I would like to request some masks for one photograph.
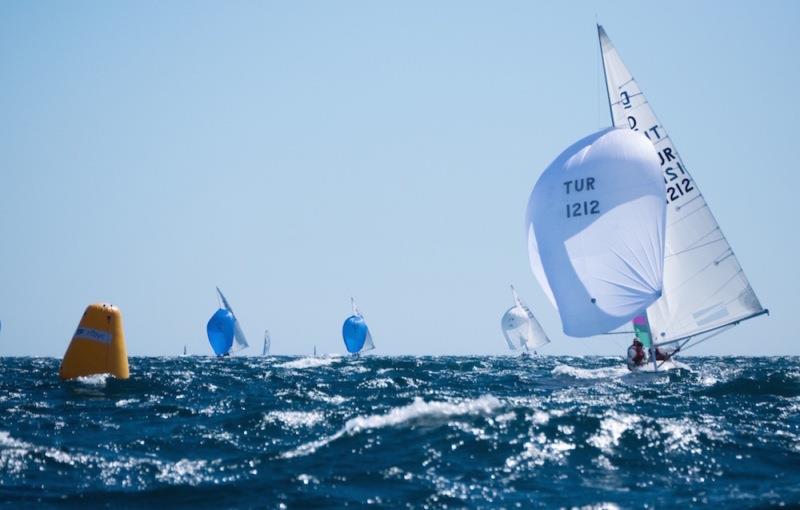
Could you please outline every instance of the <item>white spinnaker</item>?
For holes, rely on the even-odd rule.
[[[598,25],[598,29],[612,119],[615,127],[626,127],[645,134],[655,146],[666,185],[667,217],[662,297],[647,309],[647,313],[655,342],[662,343],[701,334],[766,312],[762,307],[731,248],[695,182],[689,174],[664,127],[660,124],[644,95],[602,27]]]
[[[216,288],[218,293],[225,309],[226,309],[230,312],[234,319],[234,341],[230,351],[232,353],[243,349],[249,346],[245,336],[241,328],[237,317],[219,288]]]
[[[521,349],[526,351],[536,349],[550,342],[550,340],[537,320],[530,310],[521,300],[512,285],[511,289],[514,297],[515,305],[508,309],[503,316],[501,320],[501,328],[511,351]]]
[[[585,337],[612,331],[641,313],[661,295],[665,209],[663,182],[654,146],[643,136],[624,129],[609,128],[583,138],[564,150],[547,168],[538,179],[531,194],[526,213],[531,268],[545,291],[555,301],[565,333],[570,336]]]

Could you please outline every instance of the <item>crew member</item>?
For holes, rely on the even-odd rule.
[[[636,336],[633,340],[632,345],[628,348],[627,357],[627,364],[629,369],[633,370],[637,367],[642,366],[646,361],[646,356],[643,344]]]

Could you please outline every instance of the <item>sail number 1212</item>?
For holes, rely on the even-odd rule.
[[[599,201],[595,200],[588,201],[584,201],[566,204],[566,217],[568,218],[598,214],[600,213],[599,206]]]

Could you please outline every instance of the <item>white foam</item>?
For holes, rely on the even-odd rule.
[[[599,503],[587,505],[579,507],[575,506],[571,507],[571,510],[619,510],[620,508],[618,505],[612,502],[603,502]]]
[[[0,470],[13,474],[23,473],[30,463],[40,463],[32,453],[43,456],[52,461],[73,468],[85,469],[96,468],[100,470],[100,477],[106,485],[130,485],[131,470],[140,469],[147,471],[154,467],[158,480],[172,484],[189,484],[193,485],[209,481],[213,478],[205,460],[194,460],[182,459],[176,462],[166,462],[150,458],[118,457],[111,461],[101,456],[66,451],[58,448],[39,446],[15,439],[7,431],[0,431]]]
[[[76,381],[82,384],[90,386],[101,387],[105,387],[110,374],[94,374],[94,375],[78,377],[74,379]]]
[[[618,378],[630,373],[626,366],[605,367],[594,369],[586,369],[559,364],[550,372],[554,375],[559,376],[566,376],[578,379],[599,379]]]
[[[696,454],[701,453],[701,449],[697,446],[699,433],[696,424],[688,420],[666,419],[658,419],[657,422],[663,432],[667,434],[667,438],[664,442],[664,447],[667,452],[678,451],[689,451]]]
[[[32,445],[16,439],[11,436],[9,432],[0,430],[0,446],[7,448],[12,448],[21,449],[30,448]]]
[[[359,385],[361,387],[372,389],[383,389],[397,386],[393,379],[389,378],[374,378],[376,379],[371,379]]]
[[[611,410],[601,422],[599,431],[587,439],[587,443],[598,448],[606,453],[611,453],[614,447],[618,445],[623,433],[642,420],[639,416],[620,413]]]
[[[276,365],[276,367],[291,369],[304,369],[328,366],[340,360],[340,357],[324,356],[326,357],[306,357]]]
[[[304,444],[293,450],[283,454],[283,458],[290,458],[312,454],[319,448],[328,444],[345,435],[354,435],[365,430],[402,425],[407,422],[423,418],[432,419],[442,419],[460,415],[469,415],[490,414],[502,405],[498,399],[491,395],[486,395],[479,398],[461,401],[456,403],[450,402],[426,402],[417,397],[408,405],[391,409],[388,413],[380,415],[360,416],[348,420],[342,428],[334,434],[312,442]]]

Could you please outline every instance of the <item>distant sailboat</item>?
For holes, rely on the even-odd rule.
[[[186,356],[187,354],[187,345],[184,345],[183,350],[183,356]]]
[[[219,288],[217,290],[221,303],[221,307],[216,311],[207,324],[207,334],[212,348],[217,356],[226,356],[232,353],[245,348],[249,345],[231,307]]]
[[[352,315],[347,318],[344,323],[342,332],[345,345],[349,353],[355,355],[375,348],[369,329],[353,298],[351,296]]]
[[[271,340],[269,332],[269,330],[265,330],[263,347],[262,350],[262,356],[264,356],[268,355],[271,344]]]
[[[692,347],[746,320],[768,313],[761,305],[733,251],[694,180],[690,175],[663,125],[659,123],[649,103],[602,27],[597,25],[611,118],[614,126],[641,132],[654,144],[666,187],[666,230],[662,296],[634,321],[634,328],[643,340],[649,340],[652,330],[652,348],[669,345],[676,351]]]
[[[512,284],[511,289],[514,301],[514,305],[506,311],[501,320],[501,327],[505,338],[511,351],[522,350],[525,355],[550,342],[550,340],[539,323],[530,310],[520,299],[513,285]]]

